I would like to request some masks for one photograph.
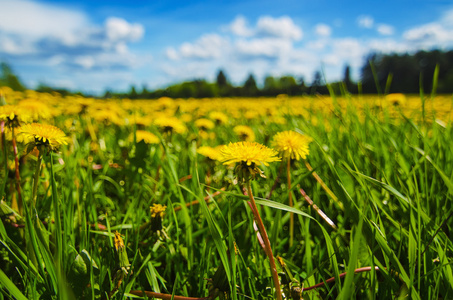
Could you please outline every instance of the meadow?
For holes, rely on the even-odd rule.
[[[449,234],[453,228],[453,97],[449,95],[360,95],[257,98],[123,100],[106,100],[27,91],[20,93],[1,87],[0,120],[2,124],[1,154],[0,299],[256,299],[453,299],[452,240]],[[288,156],[275,140],[278,134],[288,130],[295,139],[304,137],[299,156]],[[242,146],[230,153],[237,161],[225,159],[227,146]],[[249,152],[254,156],[250,165],[240,160]],[[269,256],[275,257],[275,271]],[[267,233],[263,232],[258,214]]]

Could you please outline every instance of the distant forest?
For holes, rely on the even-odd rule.
[[[360,82],[353,82],[350,76],[350,67],[345,65],[343,80],[326,84],[320,71],[316,71],[312,82],[308,83],[302,78],[296,78],[290,75],[279,77],[267,76],[264,80],[264,84],[258,85],[254,75],[250,74],[242,85],[236,86],[231,84],[226,73],[222,70],[218,71],[215,82],[209,82],[204,79],[196,79],[172,85],[162,89],[150,90],[145,86],[138,88],[133,84],[127,92],[105,91],[103,98],[155,99],[165,96],[173,98],[239,97],[273,96],[284,94],[292,96],[301,95],[328,94],[330,89],[338,95],[348,93],[355,94],[360,93],[364,94],[387,93],[417,93],[421,90],[431,92],[435,70],[438,65],[437,88],[437,93],[453,93],[453,51],[444,52],[439,50],[432,51],[420,51],[414,54],[380,54],[374,53],[369,55],[361,69]],[[6,63],[2,63],[0,70],[0,86],[8,86],[15,90],[26,90],[25,86]],[[75,92],[60,88],[51,87],[45,84],[41,84],[35,89],[40,92],[49,92],[56,91],[63,95],[76,94],[84,95],[83,92]]]

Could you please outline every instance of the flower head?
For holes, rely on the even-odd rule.
[[[63,145],[67,145],[67,138],[64,132],[60,129],[56,127],[51,125],[35,123],[32,123],[21,126],[18,131],[24,138],[24,140],[29,142],[32,150],[36,146],[43,146],[49,150],[53,151],[57,150],[59,146]]]
[[[195,120],[195,126],[202,130],[207,130],[211,129],[215,127],[215,124],[211,120],[204,118],[199,119]]]
[[[151,219],[150,224],[151,222],[151,229],[156,232],[160,232],[163,228],[162,224],[162,220],[165,214],[165,211],[167,207],[160,204],[153,204],[150,208],[151,215]]]
[[[162,116],[164,117],[159,117],[154,120],[154,124],[160,128],[165,132],[173,132],[173,131],[180,134],[184,134],[187,130],[186,126],[185,125],[182,121],[175,117],[170,117]]]
[[[197,153],[206,157],[207,157],[212,160],[218,160],[221,154],[220,152],[220,148],[222,148],[222,146],[216,147],[215,148],[208,146],[202,146],[197,149]]]
[[[228,116],[222,112],[216,111],[212,111],[209,115],[209,117],[215,121],[217,125],[218,124],[224,124],[228,122]]]
[[[247,181],[254,178],[258,174],[264,178],[263,172],[256,166],[263,163],[266,167],[271,162],[281,160],[277,156],[278,152],[261,144],[254,142],[238,142],[236,143],[231,143],[225,146],[221,150],[220,161],[227,165],[229,164],[238,163],[236,166],[236,172],[240,180]]]
[[[149,144],[159,144],[160,142],[159,138],[157,136],[150,132],[142,130],[136,130],[136,139],[137,143],[141,141],[144,141],[144,143]],[[131,135],[129,139],[132,140],[133,140],[133,135]]]
[[[253,130],[249,126],[243,125],[238,125],[234,127],[233,130],[239,137],[242,141],[244,141],[253,142],[255,139],[255,135]]]
[[[305,159],[309,152],[309,144],[312,140],[310,136],[303,135],[294,131],[285,131],[277,133],[274,137],[272,145],[275,149],[282,154],[283,158],[286,158],[300,160],[300,158]]]
[[[154,218],[158,217],[162,218],[164,216],[165,212],[165,211],[167,207],[160,204],[152,204],[154,205],[150,207],[151,217]]]
[[[31,121],[31,117],[29,115],[23,108],[16,105],[3,105],[5,106],[0,106],[0,121],[4,121],[6,126],[9,127],[19,127],[21,123],[25,123]]]
[[[406,102],[406,97],[404,94],[400,93],[394,93],[390,94],[387,94],[385,98],[388,103],[390,103],[395,106],[400,106],[405,104]]]
[[[52,112],[48,105],[47,105],[41,101],[30,99],[26,99],[28,100],[22,100],[18,105],[18,107],[22,108],[24,112],[25,110],[29,116],[33,118],[34,121],[36,121],[44,119],[50,119],[52,116]]]

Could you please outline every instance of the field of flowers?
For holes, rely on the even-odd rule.
[[[448,299],[453,297],[452,240],[449,236],[453,226],[453,99],[451,95],[371,95],[335,97],[317,96],[238,99],[207,99],[107,100],[34,92],[17,92],[1,87],[0,120],[1,124],[0,195],[0,299],[240,299],[391,299],[395,298]]]

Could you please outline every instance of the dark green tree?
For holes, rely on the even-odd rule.
[[[128,96],[131,99],[136,99],[138,98],[138,94],[134,85],[131,85],[130,90]]]
[[[226,76],[223,71],[224,70],[219,70],[219,71],[216,78],[216,82],[219,87],[219,88],[224,87],[228,85],[228,81]]]
[[[229,82],[223,70],[219,70],[218,74],[216,78],[216,83],[218,91],[218,95],[223,97],[228,96],[232,96],[232,91],[233,87],[232,86]]]
[[[267,76],[264,81],[263,94],[267,96],[275,96],[279,94],[280,92],[279,82],[272,76]]]
[[[350,66],[348,65],[345,66],[343,82],[348,92],[352,93],[356,93],[357,91],[357,90],[354,84],[351,79],[350,70]]]
[[[10,66],[6,63],[2,62],[0,66],[1,73],[0,76],[0,86],[7,86],[16,91],[24,91],[26,88],[22,83],[19,78],[15,75]]]
[[[296,95],[301,93],[301,92],[295,78],[292,76],[286,75],[288,76],[283,76],[279,79],[280,93],[283,93],[289,95]]]
[[[252,97],[257,95],[258,94],[258,90],[257,86],[256,81],[253,74],[249,74],[249,75],[244,84],[242,89],[243,93],[244,96],[248,96]]]

